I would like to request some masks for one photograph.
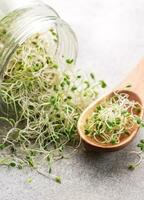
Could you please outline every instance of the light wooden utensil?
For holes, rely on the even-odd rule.
[[[87,150],[96,150],[111,151],[115,151],[123,148],[131,142],[137,134],[139,128],[137,125],[131,133],[130,136],[124,138],[117,144],[102,144],[97,142],[93,139],[85,134],[84,128],[86,121],[88,118],[93,112],[97,104],[99,104],[105,99],[110,97],[114,95],[114,92],[119,91],[119,93],[125,93],[129,95],[129,99],[138,102],[142,107],[142,109],[139,115],[139,116],[142,120],[143,117],[144,109],[143,110],[144,104],[144,60],[143,58],[140,62],[120,85],[111,92],[108,94],[93,102],[84,110],[79,119],[78,124],[78,132]],[[130,85],[132,86],[128,88],[125,86]]]

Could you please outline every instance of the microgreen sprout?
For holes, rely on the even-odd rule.
[[[72,59],[66,59],[66,63],[69,64],[73,64],[74,60]]]
[[[60,176],[56,176],[55,179],[56,182],[61,184],[61,177]]]
[[[104,80],[100,80],[99,82],[102,88],[106,88],[107,86],[106,82]]]
[[[14,167],[16,167],[16,163],[15,162],[11,162],[9,165],[9,166]]]
[[[31,184],[32,182],[32,178],[30,176],[28,179],[27,177],[26,183]]]
[[[120,140],[124,137],[128,137],[131,133],[133,129],[136,125],[140,126],[143,123],[139,116],[140,112],[137,110],[141,111],[141,105],[137,102],[133,100],[129,100],[129,95],[125,93],[120,93],[116,92],[112,97],[109,97],[97,105],[94,112],[92,114],[87,120],[85,127],[85,134],[89,136],[94,138],[97,142],[105,144],[109,144],[110,143],[114,145],[120,143]]]
[[[131,84],[127,84],[126,87],[127,88],[131,88],[133,86]]]
[[[49,30],[53,37],[54,42],[56,42],[57,44],[58,40],[58,35],[56,31],[57,30],[55,30],[52,28],[50,29]]]
[[[90,73],[90,77],[94,80],[95,80],[95,75],[92,73]],[[106,84],[106,83],[105,82],[105,84]]]

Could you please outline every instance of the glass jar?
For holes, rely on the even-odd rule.
[[[39,33],[44,34],[47,39],[49,43],[50,56],[54,58],[58,64],[61,63],[61,65],[66,65],[66,59],[72,59],[75,63],[77,56],[77,41],[76,37],[74,33],[70,27],[66,22],[62,20],[55,10],[42,2],[35,0],[27,0],[23,1],[15,0],[1,0],[0,3],[0,76],[2,76],[11,57],[19,46],[20,45],[34,34]]]

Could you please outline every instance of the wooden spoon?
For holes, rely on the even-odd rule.
[[[116,144],[104,144],[96,142],[97,141],[90,137],[85,134],[85,130],[84,128],[86,121],[93,112],[96,106],[97,105],[107,98],[108,98],[114,95],[114,92],[119,91],[119,93],[125,93],[129,95],[129,99],[138,102],[142,107],[142,109],[139,115],[139,116],[142,120],[143,117],[144,109],[143,110],[144,104],[144,59],[142,59],[138,65],[133,70],[122,83],[111,92],[108,94],[91,103],[83,112],[80,117],[78,123],[78,132],[87,150],[96,150],[111,151],[115,151],[123,148],[131,142],[137,134],[139,127],[137,126],[133,129],[130,135],[120,140],[120,143]],[[129,85],[131,85],[131,87],[125,87]]]

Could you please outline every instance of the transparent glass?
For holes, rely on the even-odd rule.
[[[54,57],[58,64],[61,63],[61,65],[66,65],[65,59],[73,59],[75,63],[77,56],[77,40],[75,35],[73,31],[67,23],[61,19],[54,9],[47,5],[42,2],[35,0],[27,0],[23,1],[17,0],[0,0],[0,76],[2,77],[4,71],[11,57],[17,48],[25,41],[29,38],[36,33],[43,33],[49,42],[50,55]],[[50,29],[52,29],[56,32],[57,38],[56,42],[50,38]]]

